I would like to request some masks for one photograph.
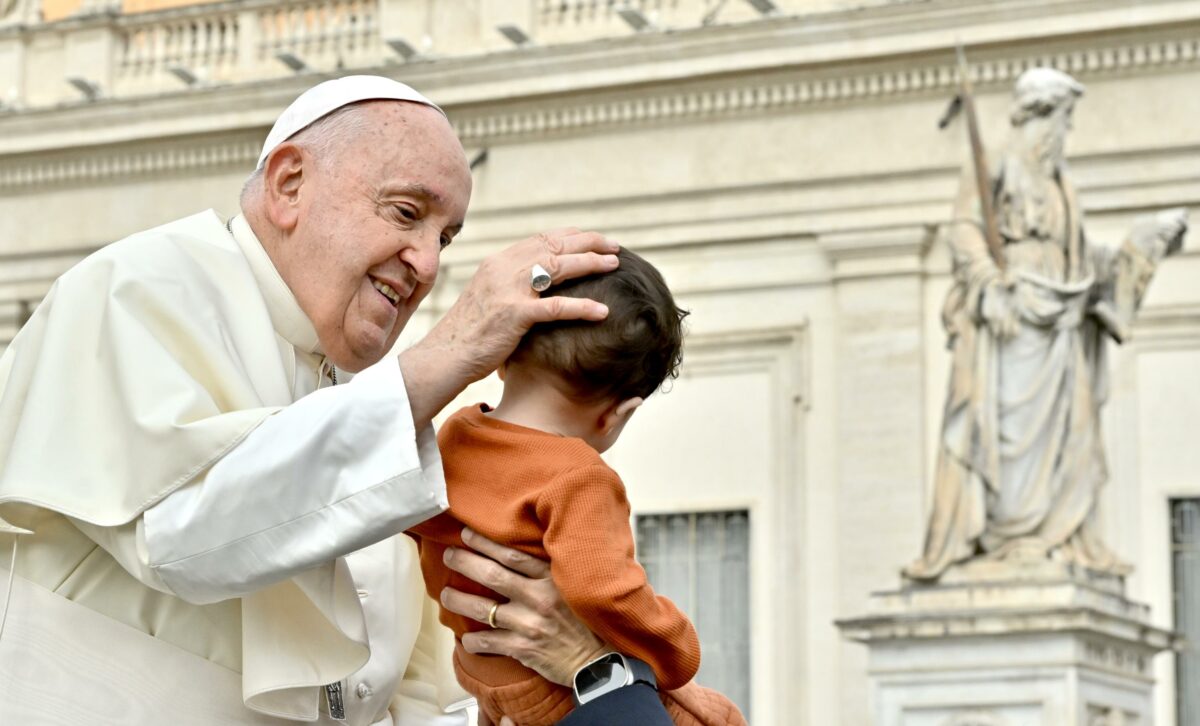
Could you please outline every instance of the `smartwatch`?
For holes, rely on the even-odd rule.
[[[649,665],[638,659],[613,652],[602,656],[584,665],[575,675],[573,685],[573,698],[576,705],[582,705],[620,688],[640,683],[644,683],[657,691],[656,677]]]

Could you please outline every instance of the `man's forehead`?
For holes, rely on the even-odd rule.
[[[386,152],[393,151],[395,156],[412,156],[418,153],[428,153],[435,158],[444,158],[456,163],[461,160],[465,163],[465,153],[452,126],[447,119],[436,110],[414,104],[384,101],[364,104],[364,128],[370,132],[368,143],[381,145],[380,151]],[[393,148],[388,144],[398,144]]]

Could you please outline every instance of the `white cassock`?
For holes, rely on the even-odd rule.
[[[210,211],[132,236],[88,257],[59,280],[0,361],[0,531],[16,531],[16,564],[6,622],[0,632],[0,721],[25,724],[280,724],[282,719],[331,722],[340,699],[346,724],[465,724],[464,713],[445,714],[445,707],[462,697],[449,665],[451,634],[436,621],[436,605],[425,596],[413,542],[400,531],[447,508],[445,486],[433,428],[415,431],[398,360],[391,356],[334,387],[314,329],[242,216],[226,224]],[[10,535],[0,534],[0,568],[8,569]]]

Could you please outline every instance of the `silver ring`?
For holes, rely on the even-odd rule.
[[[538,264],[534,264],[531,270],[531,286],[534,291],[539,293],[544,291],[550,287],[552,282],[551,277],[545,268]]]
[[[499,602],[495,602],[490,609],[487,618],[487,622],[490,627],[494,629],[497,628],[496,615],[500,604]]]

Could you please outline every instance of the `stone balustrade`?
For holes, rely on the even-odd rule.
[[[190,80],[176,69],[183,69],[201,83],[237,82],[269,78],[295,71],[277,58],[282,52],[315,69],[340,69],[374,65],[383,62],[378,24],[379,0],[310,0],[302,2],[271,2],[229,3],[196,6],[165,12],[134,15],[120,19],[113,94],[121,96],[174,88]]]
[[[197,81],[227,81],[250,75],[253,69],[245,67],[244,62],[249,60],[242,53],[241,36],[253,28],[256,11],[237,10],[226,4],[215,6],[199,6],[200,12],[157,13],[130,17],[132,21],[120,29],[115,61],[115,95],[128,95],[157,90],[171,81],[171,68],[181,68],[195,74]],[[172,81],[177,88],[181,79]]]
[[[516,26],[531,44],[545,46],[762,19],[750,0],[486,0],[447,7],[418,0],[249,0],[203,3],[136,13],[122,13],[114,0],[86,0],[78,14],[55,22],[38,22],[37,0],[13,0],[0,20],[0,113],[112,98],[128,98],[179,91],[188,86],[248,83],[309,71],[335,73],[393,63],[484,54],[514,48],[514,39],[498,31],[499,26]],[[774,0],[775,14],[816,12],[846,4],[850,0]]]

